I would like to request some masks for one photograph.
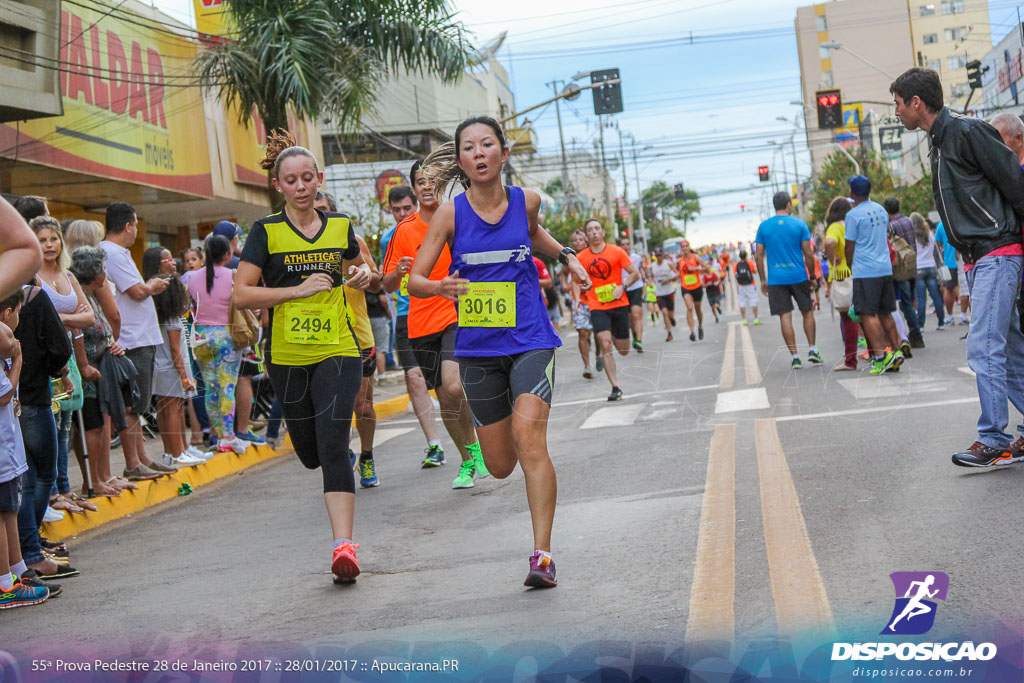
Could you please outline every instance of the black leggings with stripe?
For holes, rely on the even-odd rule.
[[[516,398],[523,394],[535,394],[550,405],[554,386],[554,349],[536,349],[513,355],[490,357],[457,357],[464,391],[476,426],[487,426],[512,415]]]
[[[350,430],[355,402],[362,378],[361,357],[335,356],[312,365],[298,366],[267,364],[267,369],[276,395],[280,401],[292,445],[298,458],[305,467],[311,469],[322,468],[324,492],[355,492],[354,477],[349,457]]]

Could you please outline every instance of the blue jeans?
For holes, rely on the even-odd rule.
[[[1008,400],[1020,411],[1024,412],[1024,335],[1021,330],[1016,303],[1024,262],[1023,256],[989,256],[980,259],[973,268],[965,273],[971,297],[971,321],[967,344],[967,356],[969,367],[975,372],[982,413],[977,422],[978,440],[989,447],[1002,448],[1008,445],[1013,438],[1005,431],[1009,421]],[[1017,430],[1024,436],[1024,425],[1020,425]]]
[[[913,339],[921,336],[922,331],[921,329],[922,321],[919,320],[913,306],[913,294],[915,287],[915,280],[897,281],[893,280],[893,284],[897,300],[898,306],[907,324],[909,337]]]
[[[196,395],[191,399],[201,431],[205,432],[209,432],[210,428],[210,423],[205,404],[205,396],[206,390],[200,369],[193,357],[191,361],[192,365],[194,383],[196,388]]]
[[[936,312],[939,328],[945,325],[945,315],[943,301],[938,285],[936,267],[920,269],[917,271],[916,290],[918,320],[923,328],[926,317],[927,301],[927,293],[931,296]]]
[[[39,531],[56,477],[57,463],[57,432],[54,417],[49,406],[35,406],[21,405],[20,423],[26,454],[28,469],[23,475],[22,488],[23,497],[18,514],[18,528],[23,559],[28,565],[44,560],[40,545]]]
[[[55,417],[57,430],[57,461],[56,482],[50,494],[66,494],[71,492],[68,470],[68,451],[70,436],[72,428],[72,418],[74,413],[70,411],[62,411]]]

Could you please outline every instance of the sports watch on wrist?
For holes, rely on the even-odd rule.
[[[558,259],[563,265],[567,265],[567,259],[568,255],[575,255],[578,253],[570,247],[564,247],[560,253]]]

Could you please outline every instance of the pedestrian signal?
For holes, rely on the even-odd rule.
[[[832,129],[844,127],[843,115],[842,99],[840,90],[825,90],[816,92],[816,97],[818,124],[818,129]]]

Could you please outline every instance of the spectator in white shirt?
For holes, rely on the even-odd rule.
[[[127,463],[138,460],[140,466],[125,470],[124,477],[130,481],[141,478],[149,478],[153,472],[175,472],[175,468],[152,460],[147,456],[139,417],[148,410],[152,397],[152,383],[156,348],[163,342],[155,308],[151,297],[164,291],[167,286],[167,278],[160,276],[144,281],[129,251],[137,238],[138,222],[135,210],[130,204],[119,202],[108,206],[106,212],[106,239],[99,245],[107,255],[106,268],[107,277],[115,285],[115,300],[121,316],[120,336],[117,340],[138,372],[137,381],[139,399],[133,406],[128,406],[127,431],[122,433],[122,445]]]

